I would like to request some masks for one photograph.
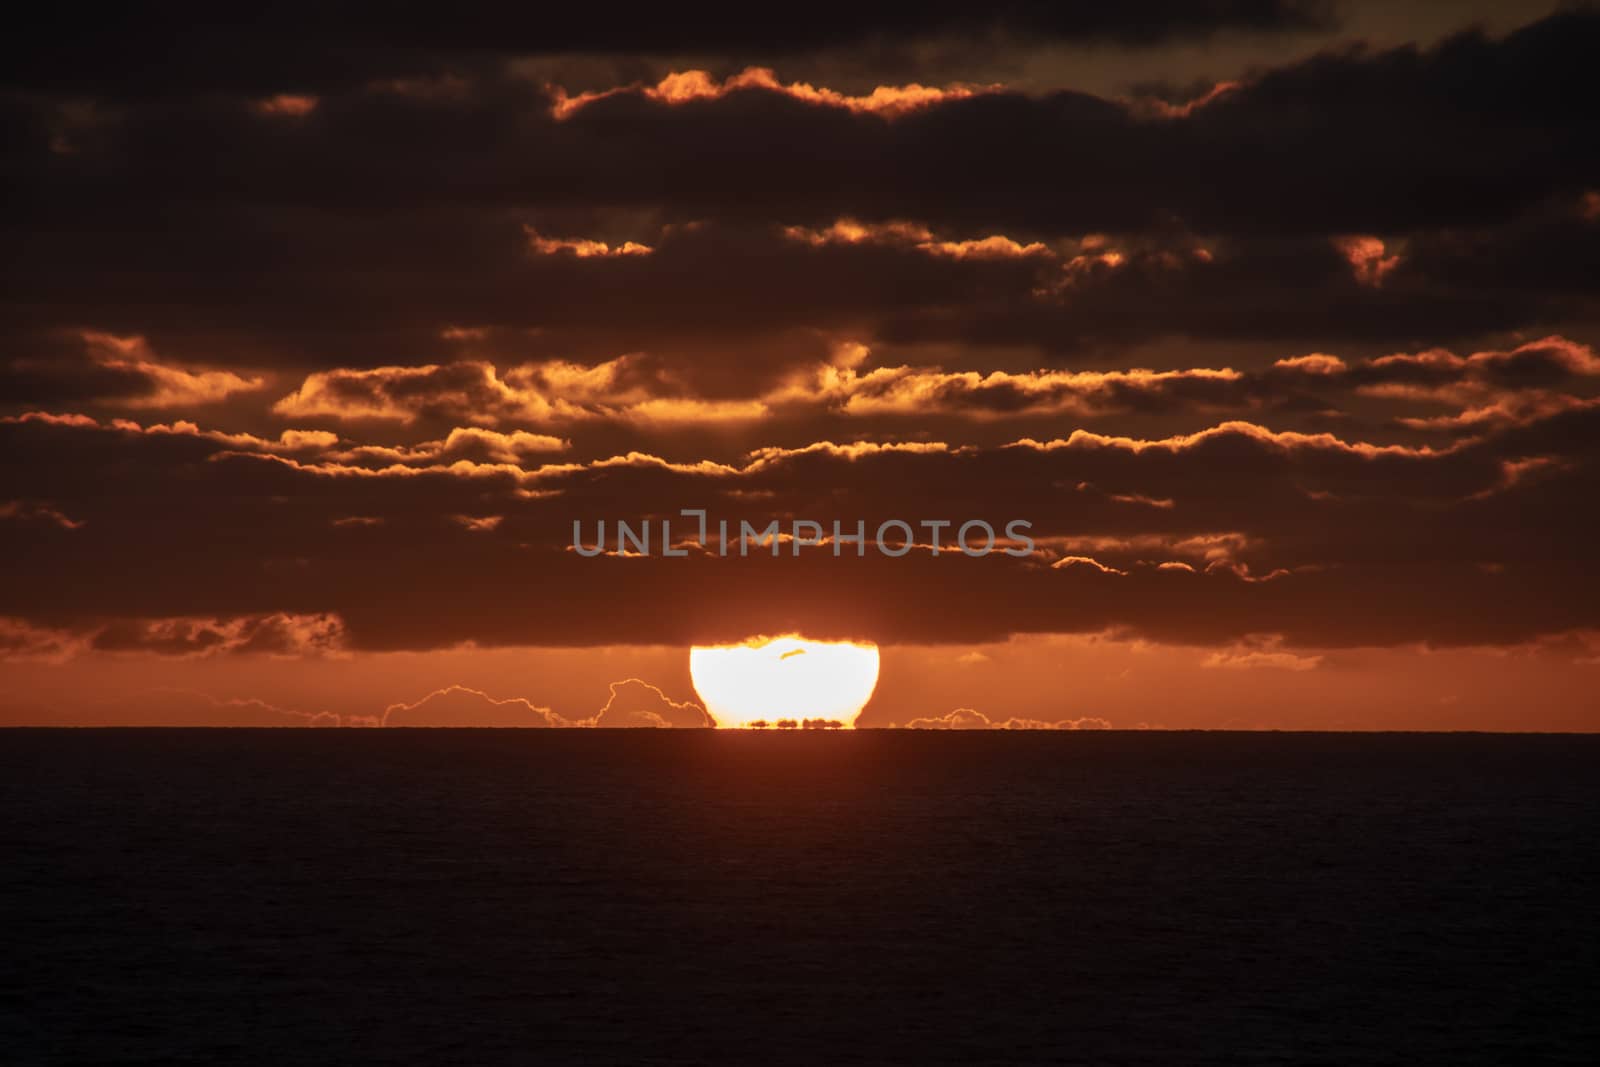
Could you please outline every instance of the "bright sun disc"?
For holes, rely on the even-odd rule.
[[[733,646],[693,647],[690,652],[690,669],[693,686],[720,727],[746,727],[752,722],[813,719],[836,720],[850,727],[873,693],[879,675],[879,651],[876,645],[845,642],[818,642],[792,634],[771,638],[761,637]]]

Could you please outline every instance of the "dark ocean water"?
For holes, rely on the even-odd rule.
[[[0,732],[0,1063],[1171,1063],[1594,1063],[1600,1044],[1600,785],[1600,737],[1433,735],[858,733],[854,735],[567,731],[10,731]]]

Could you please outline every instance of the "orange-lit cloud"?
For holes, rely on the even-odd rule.
[[[1108,566],[1091,557],[1078,555],[1066,555],[1054,561],[1051,565],[1053,569],[1058,569],[1075,566],[1089,566],[1104,574],[1125,575],[1126,571]]]
[[[329,450],[339,443],[339,436],[323,430],[282,430],[276,440],[251,434],[228,434],[219,430],[207,430],[185,419],[171,422],[152,422],[141,424],[130,419],[108,419],[102,421],[86,414],[25,411],[21,414],[0,416],[0,424],[28,424],[33,421],[44,426],[77,427],[81,429],[102,429],[123,434],[143,435],[147,437],[192,437],[239,450],[290,456]]]
[[[758,419],[768,412],[760,398],[714,400],[684,395],[680,385],[652,374],[634,357],[624,356],[592,366],[558,361],[512,366],[502,373],[489,362],[471,360],[442,365],[323,371],[310,374],[297,390],[275,403],[273,410],[282,416],[391,421],[408,425],[422,417],[467,421],[479,429],[510,423],[537,424],[601,419],[643,425],[732,422]],[[558,437],[525,433],[491,436],[460,427],[445,442],[440,454],[464,448],[469,441],[508,462],[562,446]],[[423,458],[418,451],[431,445],[393,453],[396,461]]]
[[[562,438],[520,430],[504,432],[477,427],[455,427],[445,438],[400,446],[360,445],[343,451],[331,452],[329,457],[346,462],[366,462],[433,465],[465,461],[477,463],[518,465],[541,458],[545,455],[570,450],[570,442]]]
[[[498,528],[504,520],[504,515],[487,515],[483,516],[461,515],[455,515],[450,518],[467,530],[473,532],[485,533],[490,532]]]
[[[62,662],[72,658],[87,648],[87,636],[67,629],[38,625],[27,620],[0,615],[0,660],[39,660],[51,662]]]
[[[1026,439],[1016,442],[1015,447],[1031,448],[1046,452],[1064,449],[1098,450],[1115,449],[1137,454],[1152,451],[1175,453],[1194,450],[1207,442],[1226,436],[1244,436],[1280,452],[1309,451],[1327,451],[1371,458],[1383,456],[1419,458],[1442,454],[1442,450],[1429,446],[1413,446],[1394,444],[1376,444],[1364,441],[1346,441],[1331,433],[1308,434],[1290,431],[1274,431],[1262,425],[1236,420],[1231,420],[1192,434],[1183,434],[1157,439],[1139,439],[1123,436],[1101,434],[1086,430],[1075,430],[1068,438],[1045,441]]]
[[[1220,81],[1205,92],[1188,100],[1176,104],[1156,97],[1138,97],[1128,102],[1136,113],[1148,117],[1167,120],[1186,118],[1240,88],[1242,83],[1236,81]]]
[[[1324,656],[1318,655],[1300,655],[1283,648],[1281,635],[1257,635],[1227,648],[1212,652],[1203,659],[1201,666],[1209,669],[1250,670],[1263,669],[1297,671],[1315,670],[1322,665]]]
[[[390,421],[408,425],[422,418],[473,424],[456,430],[443,449],[513,462],[535,451],[555,450],[564,439],[545,434],[495,441],[483,427],[598,422],[650,427],[752,423],[774,414],[796,419],[815,411],[865,419],[949,415],[986,423],[1064,414],[1089,419],[1140,413],[1211,415],[1273,412],[1319,402],[1326,411],[1339,408],[1352,394],[1468,408],[1484,408],[1516,394],[1546,395],[1545,410],[1560,400],[1556,391],[1584,378],[1600,378],[1600,358],[1587,346],[1553,335],[1506,351],[1492,350],[1461,357],[1443,349],[1351,361],[1325,353],[1281,358],[1265,369],[1218,368],[1097,370],[961,371],[903,365],[867,367],[871,349],[857,342],[837,342],[830,358],[785,372],[779,381],[751,395],[708,398],[660,361],[635,353],[591,365],[557,360],[512,365],[502,370],[486,360],[314,372],[272,408],[286,417]],[[413,463],[442,447],[434,442],[409,446],[361,445],[364,457]],[[1437,410],[1396,417],[1438,420]]]
[[[1282,358],[1274,362],[1273,367],[1295,372],[1323,377],[1330,377],[1344,373],[1348,368],[1348,364],[1338,356],[1321,353],[1313,353],[1302,356]]]
[[[620,420],[640,424],[660,424],[664,425],[742,422],[760,419],[768,414],[767,405],[758,399],[738,400],[705,400],[690,398],[667,397],[642,400],[625,406],[616,413]]]
[[[0,520],[29,521],[41,521],[69,530],[79,529],[85,524],[81,521],[73,519],[47,502],[35,501],[11,500],[0,502]]]
[[[668,105],[715,99],[737,92],[755,90],[778,93],[809,104],[890,118],[943,102],[1001,90],[999,86],[951,85],[943,88],[912,84],[898,86],[880,85],[866,95],[851,95],[801,82],[781,83],[772,69],[752,66],[719,82],[715,77],[701,69],[670,73],[653,85],[634,85],[570,95],[560,87],[553,88],[555,100],[551,110],[558,120],[568,119],[596,101],[623,94],[633,94]]]
[[[1249,397],[1237,387],[1244,377],[1230,368],[1159,372],[1148,370],[1076,372],[1059,371],[1005,372],[951,372],[905,366],[878,368],[863,372],[827,363],[798,376],[766,396],[769,403],[823,403],[845,414],[858,416],[952,414],[978,419],[1003,419],[1046,414],[1104,415],[1148,405],[1155,396],[1167,395],[1199,412],[1249,406]]]
[[[839,219],[823,230],[794,226],[784,227],[786,239],[811,246],[872,244],[913,248],[930,255],[961,259],[1001,259],[1051,255],[1050,247],[1041,242],[1022,243],[1005,236],[996,234],[976,239],[940,239],[926,226],[910,222],[863,223],[852,219]]]
[[[333,448],[339,441],[338,436],[328,431],[306,430],[283,430],[276,440],[245,433],[235,433],[203,429],[195,423],[185,420],[163,423],[141,424],[134,420],[117,418],[101,421],[92,416],[75,413],[55,413],[32,411],[13,416],[0,416],[0,423],[25,424],[31,423],[113,431],[118,433],[156,437],[194,437],[243,451],[289,455],[320,452]]]
[[[646,256],[655,251],[650,246],[629,240],[616,245],[593,239],[575,238],[555,238],[544,236],[531,226],[524,226],[530,248],[536,253],[542,255],[570,254],[580,259],[617,257]]]
[[[437,365],[320,371],[309,375],[300,387],[274,404],[273,412],[290,417],[332,417],[349,420],[372,419],[409,422],[431,407],[439,407],[455,417],[471,412],[472,421],[491,424],[499,420],[495,409],[523,410],[526,402],[500,380],[494,366],[478,362],[462,362],[443,367]],[[546,410],[528,413],[534,417],[547,417]]]
[[[1384,241],[1377,237],[1369,235],[1347,235],[1332,238],[1333,245],[1348,261],[1356,281],[1362,284],[1376,288],[1381,287],[1387,275],[1400,265],[1402,258],[1398,253],[1389,254]]]
[[[1459,405],[1467,417],[1470,408],[1543,411],[1582,400],[1561,391],[1583,379],[1600,377],[1600,358],[1591,347],[1555,335],[1524,343],[1514,349],[1484,351],[1463,357],[1442,348],[1383,356],[1349,370],[1348,378],[1359,394],[1401,400]]]
[[[307,94],[280,93],[257,101],[253,105],[255,111],[260,115],[273,117],[300,118],[307,116],[316,110],[320,102],[318,96]]]
[[[142,392],[115,399],[120,406],[131,408],[167,408],[215,403],[235,394],[260,390],[265,384],[261,377],[245,377],[230,371],[216,370],[190,370],[161,363],[143,336],[121,336],[99,331],[81,331],[81,338],[91,359],[98,366],[142,379],[147,384]]]

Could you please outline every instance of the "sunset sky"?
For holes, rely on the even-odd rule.
[[[1600,12],[1555,3],[1217,2],[926,4],[893,17],[828,2],[683,23],[671,4],[630,19],[594,5],[459,18],[447,33],[395,10],[368,19],[332,5],[267,5],[254,25],[212,23],[204,5],[76,14],[0,45],[4,277],[0,337],[0,725],[707,725],[689,649],[782,634],[879,646],[878,685],[857,726],[1600,730],[1600,281],[1600,116],[1592,104]],[[951,521],[939,550],[923,535],[907,554],[802,551],[578,556],[572,525],[678,518],[685,507],[736,523]],[[1029,521],[1036,552],[971,558],[952,549],[955,526]]]

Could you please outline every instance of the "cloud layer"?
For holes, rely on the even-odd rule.
[[[835,5],[778,13],[781,33],[736,16],[691,34],[676,13],[623,21],[585,11],[488,17],[468,4],[455,31],[302,6],[242,26],[201,7],[44,25],[0,74],[6,315],[0,317],[0,658],[66,667],[89,659],[217,666],[277,657],[327,662],[384,651],[684,645],[784,632],[894,644],[1000,643],[1015,635],[1098,634],[1201,648],[1207,676],[1259,687],[1327,668],[1337,650],[1526,646],[1600,629],[1594,543],[1600,434],[1600,129],[1587,95],[1600,15],[1586,7],[1479,28],[1391,19],[1401,29],[1374,39],[1371,6],[1283,2],[929,6],[894,16]],[[380,715],[400,724],[705,725],[705,711],[634,678],[579,720],[462,681]],[[912,524],[910,546],[895,558],[785,540],[751,557],[687,539],[686,507],[731,524]],[[678,555],[573,551],[573,529],[666,521]],[[1027,522],[1035,553],[967,558],[952,543],[965,521]],[[1060,724],[1030,712],[1008,720],[931,704],[925,725]]]

